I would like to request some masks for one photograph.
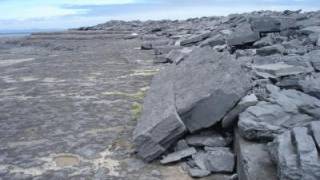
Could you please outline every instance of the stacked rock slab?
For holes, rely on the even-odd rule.
[[[191,54],[175,68],[175,81],[174,85],[175,93],[175,99],[177,110],[186,126],[189,131],[192,132],[202,129],[211,127],[220,121],[236,104],[247,92],[250,88],[250,78],[247,74],[231,56],[225,53],[218,53],[208,48],[201,48],[194,50],[192,54]]]
[[[147,161],[151,161],[158,157],[167,150],[167,148],[179,138],[186,130],[185,126],[177,113],[175,106],[174,98],[173,83],[172,78],[174,73],[173,68],[167,68],[154,77],[152,84],[147,96],[144,101],[142,117],[138,121],[133,137],[135,143],[137,147],[137,154],[142,158]]]
[[[316,180],[320,179],[320,161],[318,145],[319,135],[320,122],[312,122],[309,126],[305,127],[296,127],[291,131],[287,131],[276,138],[270,145],[270,151],[277,165],[277,169],[279,179],[299,180],[303,179],[310,180]]]
[[[280,90],[274,86],[268,88],[271,92],[268,102],[264,101],[259,102],[256,106],[251,106],[244,112],[240,114],[239,120],[238,124],[241,135],[246,138],[252,140],[271,140],[278,135],[286,131],[286,130],[305,125],[314,120],[318,119],[316,112],[320,112],[320,100],[311,96],[295,90]]]

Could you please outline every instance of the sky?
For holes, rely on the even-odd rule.
[[[178,19],[184,19],[192,17],[209,16],[218,16],[258,10],[284,10],[288,9],[293,10],[301,9],[305,11],[312,11],[320,9],[320,0],[0,0],[0,31],[24,30],[41,29],[45,30],[54,29],[63,29],[94,25],[105,22],[109,20],[141,20]]]

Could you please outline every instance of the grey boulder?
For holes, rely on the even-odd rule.
[[[180,118],[177,112],[175,107],[173,85],[172,79],[173,75],[173,68],[169,67],[154,77],[151,87],[145,99],[144,98],[143,110],[141,118],[139,118],[138,123],[134,131],[133,136],[134,142],[136,146],[137,154],[146,161],[152,161],[163,153],[186,131],[186,127]]]
[[[225,53],[219,53],[214,51],[209,48],[200,48],[193,51],[186,59],[176,66],[175,77],[175,95],[177,111],[182,118],[187,128],[191,132],[205,128],[209,128],[219,122],[236,104],[246,93],[250,88],[250,77],[232,57]]]
[[[235,167],[235,155],[231,152],[229,148],[217,147],[207,153],[207,155],[206,168],[213,173],[232,173]]]
[[[200,132],[197,134],[189,135],[186,137],[186,141],[188,145],[195,146],[200,146],[219,147],[223,147],[228,145],[229,144],[228,140],[218,133],[213,131],[203,131],[205,132]]]
[[[276,44],[278,45],[266,46],[259,49],[257,49],[257,54],[263,56],[267,56],[275,54],[283,54],[285,53],[285,49],[282,45]]]
[[[276,136],[286,131],[286,130],[305,125],[314,120],[318,118],[320,109],[320,101],[316,98],[295,90],[280,90],[273,86],[268,88],[271,92],[268,99],[267,98],[268,102],[261,101],[255,106],[250,106],[247,110],[240,114],[238,125],[240,134],[247,139],[252,140],[265,140],[269,141],[273,140]]]
[[[191,45],[199,42],[209,37],[210,37],[211,33],[212,32],[204,32],[198,35],[194,35],[183,40],[181,40],[180,45],[183,46]]]
[[[260,39],[259,33],[252,31],[250,24],[243,24],[241,25],[235,29],[235,30],[227,39],[227,44],[230,46],[239,46],[244,45],[249,43],[253,43],[258,40]]]

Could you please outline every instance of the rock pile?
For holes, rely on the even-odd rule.
[[[149,162],[159,158],[162,164],[181,162],[192,177],[202,177],[218,173],[237,174],[232,177],[242,180],[278,179],[283,180],[320,180],[320,77],[320,12],[288,11],[281,12],[264,11],[242,14],[236,14],[225,17],[210,17],[191,19],[184,21],[121,22],[128,28],[134,29],[144,42],[140,48],[144,50],[153,50],[156,56],[155,63],[168,63],[166,68],[154,77],[151,87],[145,99],[142,114],[135,129],[133,138],[137,148],[138,156]],[[108,24],[97,26],[101,29],[118,27]]]

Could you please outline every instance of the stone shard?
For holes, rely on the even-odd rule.
[[[291,65],[281,62],[278,63],[262,65],[254,65],[252,66],[253,70],[259,73],[265,73],[270,75],[274,77],[280,77],[294,75],[305,74],[310,73],[314,70],[309,67],[297,66]]]
[[[243,24],[236,28],[234,32],[227,38],[227,44],[230,46],[239,46],[244,45],[249,43],[253,43],[258,40],[260,39],[259,33],[252,31],[250,25],[248,24]]]
[[[320,71],[320,50],[314,50],[307,54],[307,57],[316,71]]]
[[[235,155],[231,152],[229,148],[217,147],[207,153],[206,164],[206,168],[213,173],[230,173],[234,171],[235,165]]]
[[[183,61],[176,67],[175,81],[176,103],[177,110],[184,122],[190,132],[213,126],[225,116],[246,93],[250,88],[250,78],[247,74],[231,56],[225,53],[219,53],[214,51],[209,48],[200,48],[195,50]]]
[[[242,98],[240,102],[223,118],[222,123],[222,127],[226,128],[231,126],[234,125],[234,121],[235,121],[239,114],[246,110],[248,107],[256,105],[258,102],[258,100],[255,94],[251,94]]]
[[[275,54],[284,54],[286,50],[282,45],[277,44],[277,45],[266,46],[259,49],[256,50],[258,51],[256,51],[258,55],[263,56],[267,56]]]
[[[272,155],[274,161],[277,165],[279,180],[285,180],[289,179],[296,180],[304,179],[309,180],[316,180],[320,178],[320,160],[319,153],[316,144],[317,144],[316,140],[314,136],[313,126],[319,126],[318,122],[313,122],[307,127],[294,127],[291,131],[287,131],[275,138],[273,142],[269,143],[270,154]]]
[[[179,151],[182,150],[190,148],[189,147],[189,146],[186,141],[187,140],[182,139],[178,141],[175,147],[175,151]]]
[[[315,97],[319,99],[320,99],[320,76],[316,77],[315,77],[304,79],[305,80],[300,80],[298,83],[303,92],[305,92],[305,93]]]
[[[178,64],[185,59],[188,55],[189,54],[191,53],[193,49],[191,48],[184,48],[182,49],[174,49],[169,52],[169,54],[167,54],[166,59],[170,62],[177,64]]]
[[[242,136],[250,140],[266,140],[271,141],[277,135],[282,133],[288,129],[292,129],[292,128],[305,125],[316,118],[318,118],[318,114],[315,112],[320,112],[320,101],[316,98],[295,90],[280,90],[274,89],[269,96],[268,102],[260,102],[255,106],[250,106],[247,110],[240,114],[238,125],[239,127],[239,131]]]
[[[203,33],[198,35],[194,35],[185,39],[180,42],[180,45],[183,46],[191,45],[199,42],[210,37],[211,33],[212,32],[205,32]]]
[[[189,167],[188,172],[191,177],[200,178],[205,177],[211,174],[211,172],[207,170],[203,169],[194,168],[190,168]]]
[[[176,162],[184,158],[189,157],[196,153],[197,153],[196,149],[193,147],[186,149],[175,152],[168,155],[163,158],[160,162],[162,164],[166,164]]]
[[[229,144],[228,140],[218,133],[213,131],[205,131],[197,134],[189,135],[186,138],[187,143],[192,146],[200,146],[221,147],[227,146]]]
[[[245,140],[243,137],[242,138],[236,129],[235,131],[235,151],[237,155],[237,171],[239,180],[277,180],[276,166],[274,165],[268,152],[267,145],[263,143],[259,143]]]
[[[281,30],[281,23],[278,19],[271,17],[267,17],[268,16],[264,17],[254,17],[250,18],[250,23],[253,31],[260,32],[258,33],[263,33],[280,32]]]
[[[224,45],[226,42],[225,38],[222,35],[218,34],[214,36],[207,39],[200,43],[200,47],[210,46],[213,47],[219,45]]]
[[[174,143],[186,130],[185,126],[178,115],[175,107],[173,87],[172,76],[173,78],[173,68],[169,67],[157,75],[153,79],[151,87],[144,101],[143,110],[141,118],[139,119],[133,135],[134,142],[137,147],[137,154],[145,160],[148,161],[152,161],[166,151],[168,147]]]

